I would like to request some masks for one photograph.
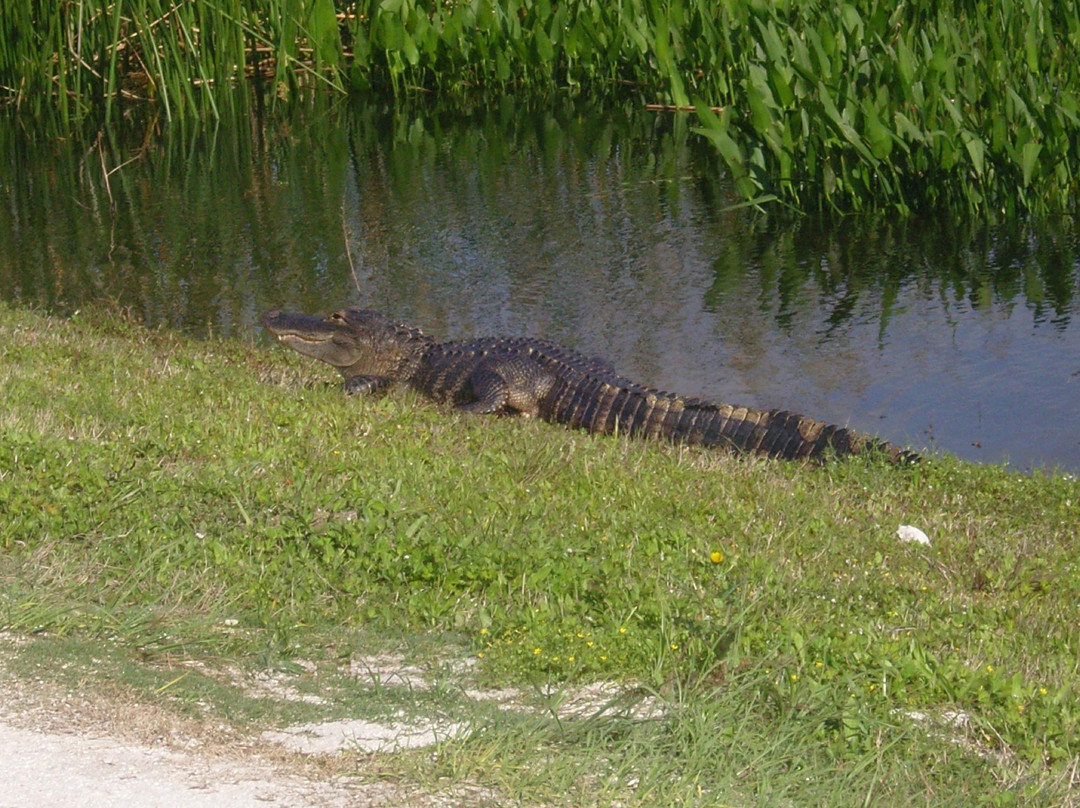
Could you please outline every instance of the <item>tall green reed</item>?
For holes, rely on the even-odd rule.
[[[156,101],[166,119],[219,115],[219,105],[235,103],[235,87],[249,76],[273,77],[283,83],[279,95],[307,79],[327,83],[344,92],[336,70],[341,64],[342,46],[334,0],[220,0],[173,3],[160,0],[63,0],[53,5],[34,0],[6,0],[0,11],[0,96],[29,116],[51,115],[58,127],[68,127],[87,117],[113,123],[132,102]]]

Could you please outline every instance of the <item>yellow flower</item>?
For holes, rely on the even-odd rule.
[[[986,669],[988,673],[993,673],[994,669],[993,665],[988,665],[987,664]]]
[[[489,633],[487,628],[483,628],[479,631],[482,636],[486,636]]]
[[[790,677],[790,681],[794,682],[797,681],[799,677],[796,673],[791,673],[789,679]]]
[[[1044,696],[1048,694],[1047,688],[1041,686],[1038,690],[1039,694]]]
[[[626,627],[620,627],[619,629],[619,633],[621,634],[625,634],[627,631]]]
[[[723,552],[717,550],[710,553],[710,561],[714,564],[719,564],[723,561],[724,557]]]
[[[534,656],[535,655],[539,655],[541,653],[541,649],[539,647],[535,647],[533,651]]]
[[[671,643],[670,648],[673,652],[674,651],[678,650],[678,645],[675,643]]]

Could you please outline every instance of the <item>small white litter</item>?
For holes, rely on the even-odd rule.
[[[908,543],[912,542],[929,546],[931,541],[926,534],[918,528],[910,525],[900,525],[897,531],[898,536],[902,542]]]

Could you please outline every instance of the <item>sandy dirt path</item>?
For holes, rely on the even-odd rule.
[[[368,800],[340,785],[309,782],[297,776],[279,774],[264,763],[218,760],[164,748],[122,742],[112,738],[38,731],[7,725],[0,718],[0,808],[114,808],[118,805],[145,808],[263,808],[276,805],[304,808],[387,804]]]
[[[435,794],[379,779],[366,779],[351,773],[363,769],[364,759],[353,759],[345,774],[334,772],[311,757],[283,750],[277,745],[241,736],[226,727],[208,727],[178,718],[151,705],[63,691],[48,683],[22,680],[5,673],[0,659],[0,808],[264,808],[283,805],[292,808],[380,808],[387,805],[408,808],[448,808],[494,804],[470,788]]]

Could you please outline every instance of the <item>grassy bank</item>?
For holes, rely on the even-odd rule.
[[[442,746],[437,762],[406,756],[390,764],[404,776],[476,780],[515,798],[558,804],[819,805],[1075,805],[1069,782],[1077,763],[1078,538],[1080,485],[1062,474],[1029,476],[942,459],[905,471],[863,460],[817,468],[594,437],[539,423],[464,418],[399,393],[376,401],[344,400],[324,369],[286,352],[234,342],[194,342],[97,311],[66,320],[0,307],[0,525],[0,628],[45,639],[56,655],[73,645],[100,647],[78,675],[222,719],[221,709],[180,660],[255,670],[305,662],[332,669],[360,644],[412,648],[431,659],[474,659],[476,681],[493,685],[621,681],[660,701],[660,715],[602,714],[581,720],[472,715],[484,731]],[[931,536],[931,547],[898,542],[898,525],[915,524]],[[238,709],[227,718],[262,727],[275,717]]]
[[[870,0],[841,3],[800,0],[782,3],[636,0],[608,3],[523,0],[423,3],[383,0],[355,3],[286,0],[168,3],[151,0],[41,4],[12,0],[0,17],[0,92],[28,118],[56,118],[62,130],[86,119],[118,122],[133,105],[150,99],[168,121],[214,116],[246,102],[236,87],[251,78],[273,103],[312,86],[343,93],[430,97],[482,103],[496,94],[565,91],[602,99],[630,92],[644,102],[696,108],[702,134],[714,144],[746,200],[778,200],[802,210],[976,211],[988,215],[1075,211],[1077,199],[1078,50],[1080,10],[1075,0],[1056,3],[1029,0],[1004,6],[987,0],[937,7]]]

